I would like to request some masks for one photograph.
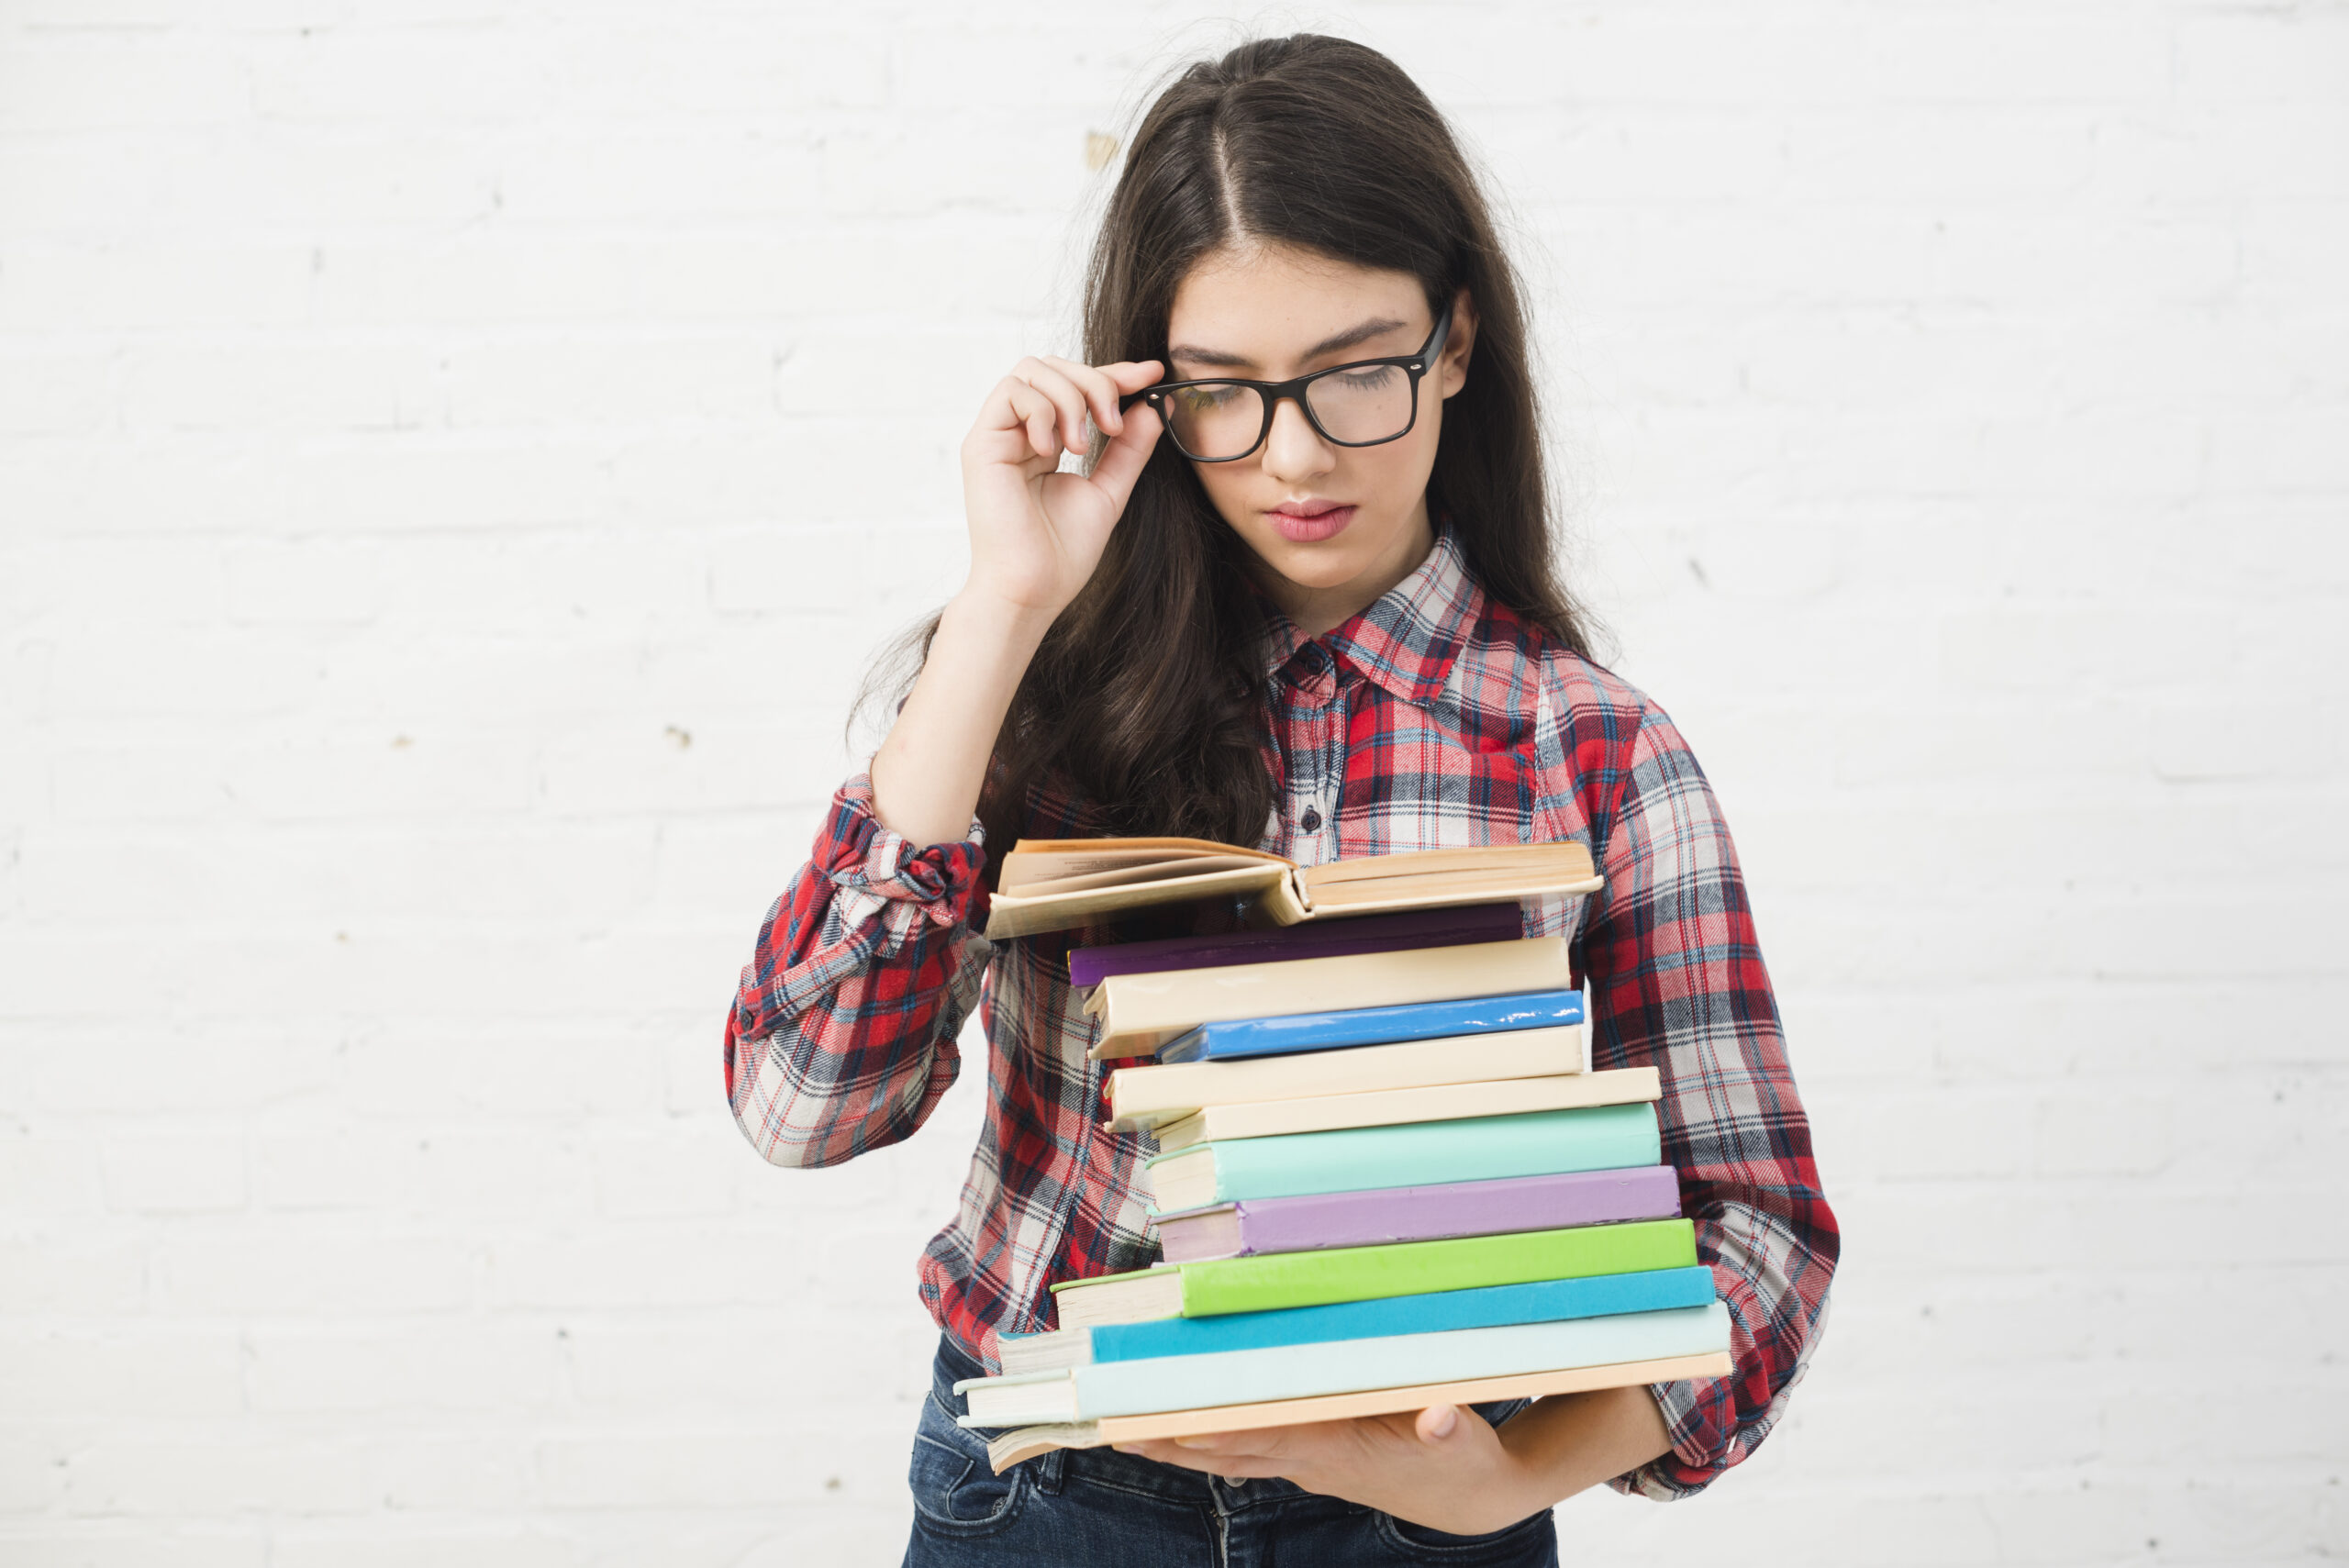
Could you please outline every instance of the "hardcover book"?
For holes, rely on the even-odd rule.
[[[1399,1385],[1421,1385],[1564,1368],[1723,1352],[1730,1347],[1727,1309],[1718,1303],[1686,1308],[1090,1365],[1064,1371],[972,1379],[954,1385],[967,1400],[966,1429],[1080,1421],[1225,1405],[1310,1397]]]
[[[1199,1024],[1351,1008],[1467,999],[1569,987],[1571,979],[1567,940],[1560,936],[1457,946],[1107,977],[1086,995],[1085,1009],[1098,1021],[1099,1034],[1091,1054],[1097,1059],[1146,1056]]]
[[[1163,1151],[1206,1142],[1510,1115],[1657,1100],[1660,1095],[1659,1071],[1653,1066],[1482,1083],[1466,1083],[1210,1106],[1156,1130]]]
[[[1654,1105],[1639,1104],[1230,1140],[1160,1154],[1145,1166],[1156,1211],[1165,1214],[1229,1201],[1658,1164],[1663,1151]]]
[[[1569,1027],[1453,1037],[1353,1049],[1270,1056],[1251,1060],[1166,1063],[1115,1069],[1108,1077],[1112,1125],[1115,1130],[1141,1130],[1181,1119],[1207,1106],[1579,1073],[1582,1067],[1582,1030]]]
[[[1166,1263],[1676,1217],[1680,1212],[1677,1174],[1669,1165],[1249,1200],[1162,1216],[1153,1222]]]
[[[1349,1007],[1327,1012],[1302,1012],[1208,1022],[1159,1046],[1155,1060],[1161,1063],[1233,1060],[1464,1035],[1579,1025],[1585,1021],[1584,1000],[1578,991],[1563,989],[1533,993],[1492,995],[1404,1006]]]
[[[1088,1448],[1119,1443],[1267,1429],[1422,1409],[1437,1404],[1464,1405],[1594,1390],[1731,1376],[1735,1364],[1726,1351],[1693,1355],[1335,1395],[1218,1407],[1079,1423],[1060,1423],[1017,1428],[1001,1434],[988,1443],[989,1462],[997,1473],[1055,1448]]]
[[[1069,952],[1071,985],[1086,990],[1112,974],[1150,973],[1515,940],[1523,936],[1521,906],[1513,902],[1361,917],[1293,927],[1079,948]]]
[[[1033,1334],[1003,1336],[997,1343],[1004,1375],[1061,1370],[1085,1364],[1239,1351],[1703,1306],[1716,1298],[1711,1271],[1700,1265],[1403,1296],[1281,1310],[1085,1326]]]
[[[1275,1255],[1173,1265],[1051,1285],[1063,1328],[1281,1309],[1414,1294],[1688,1266],[1696,1262],[1693,1225],[1684,1218]]]

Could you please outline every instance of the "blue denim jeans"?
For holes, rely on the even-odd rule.
[[[915,1439],[908,1477],[916,1513],[905,1568],[1384,1568],[1406,1564],[1446,1564],[1455,1568],[1557,1568],[1555,1529],[1547,1509],[1490,1535],[1459,1536],[1431,1530],[1355,1504],[1307,1492],[1284,1480],[1250,1480],[1239,1484],[1105,1449],[1052,1451],[996,1476],[989,1467],[981,1436],[954,1424],[965,1405],[951,1385],[984,1370],[951,1339],[942,1337]],[[1478,1407],[1490,1418],[1505,1418],[1522,1404]]]

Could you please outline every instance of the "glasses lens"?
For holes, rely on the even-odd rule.
[[[1330,438],[1346,443],[1370,443],[1394,439],[1411,425],[1413,400],[1409,375],[1399,366],[1385,365],[1334,372],[1311,381],[1306,390],[1314,417]]]
[[[1163,404],[1170,431],[1185,453],[1202,461],[1223,461],[1243,456],[1256,445],[1264,425],[1261,396],[1254,388],[1236,383],[1208,382],[1177,387],[1168,392]]]

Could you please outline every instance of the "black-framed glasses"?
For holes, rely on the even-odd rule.
[[[1323,439],[1342,447],[1366,447],[1397,440],[1415,428],[1419,382],[1441,352],[1452,321],[1452,306],[1445,306],[1424,346],[1414,354],[1361,361],[1332,366],[1279,383],[1225,378],[1164,382],[1121,398],[1121,408],[1144,401],[1159,411],[1168,436],[1184,457],[1197,462],[1226,462],[1249,457],[1265,442],[1279,402],[1292,398]]]

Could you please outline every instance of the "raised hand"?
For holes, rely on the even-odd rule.
[[[1118,400],[1161,379],[1158,361],[1121,362],[1095,367],[1045,355],[1024,359],[992,389],[961,450],[972,559],[967,594],[974,593],[1017,610],[1051,617],[1064,607],[1091,575],[1162,429],[1158,414],[1144,404],[1121,412]],[[1110,440],[1090,473],[1058,472],[1063,453],[1088,451],[1087,415]]]

